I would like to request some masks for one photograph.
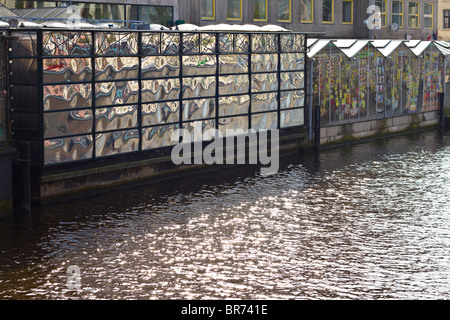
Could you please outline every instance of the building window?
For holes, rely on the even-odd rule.
[[[291,21],[291,8],[290,10],[291,5],[291,1],[289,0],[279,0],[278,3],[278,21],[283,21],[287,22]]]
[[[411,28],[419,28],[419,3],[417,2],[409,2],[408,7],[408,27]]]
[[[173,7],[169,6],[160,6],[138,5],[126,5],[126,20],[136,20],[145,21],[154,24],[160,24],[170,28],[173,24]],[[92,13],[92,7],[87,6],[83,8],[82,7],[80,12],[83,17],[85,13]],[[107,13],[110,12],[116,17],[114,7],[112,7],[104,11]],[[77,4],[81,6],[83,4],[79,3]],[[124,10],[123,8],[119,10]]]
[[[399,28],[403,28],[403,1],[393,1],[392,4],[392,23],[394,23],[398,24]]]
[[[334,0],[323,0],[322,5],[322,22],[325,23],[333,23],[334,21]]]
[[[424,28],[429,29],[433,29],[433,4],[431,3],[424,3]]]
[[[253,19],[256,21],[267,21],[267,0],[253,0],[254,8],[254,15]]]
[[[353,0],[343,0],[342,9],[342,22],[345,24],[352,24],[353,22]]]
[[[114,4],[98,3],[74,3],[74,5],[78,6],[80,16],[86,19],[113,20],[124,20],[124,14],[125,14],[123,5]],[[168,21],[163,21],[165,22],[160,24],[166,25]],[[172,7],[162,7],[165,8],[170,8],[170,14]],[[145,21],[150,21],[147,19],[141,19]],[[160,23],[158,22],[154,22],[150,20],[153,23]],[[150,8],[145,8],[148,10]]]
[[[284,21],[288,22],[291,21],[291,0],[279,0],[278,3],[278,21]]]
[[[313,22],[313,0],[300,0],[301,14],[301,22]]]
[[[386,27],[386,13],[387,15],[386,6],[386,0],[376,0],[374,4],[380,8],[381,18],[381,25],[382,27]]]
[[[10,9],[29,9],[34,8],[53,7],[57,7],[58,2],[52,1],[44,1],[24,0],[2,0],[0,3],[2,4],[6,7]]]
[[[215,0],[201,0],[201,18],[204,19],[211,19],[209,20],[215,19]]]
[[[227,0],[227,19],[230,20],[241,20],[242,18],[242,4],[241,0]]]
[[[449,29],[450,27],[450,10],[443,10],[444,18],[444,27],[445,29]]]

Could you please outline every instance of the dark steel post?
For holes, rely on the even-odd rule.
[[[277,129],[280,129],[281,123],[281,118],[280,120],[281,114],[281,83],[282,79],[281,78],[281,46],[282,42],[281,41],[281,34],[276,34],[277,40],[277,56],[278,60],[277,65],[277,79],[278,83],[277,92]]]
[[[251,130],[252,128],[252,44],[252,39],[253,33],[249,33],[248,36],[248,59],[247,63],[248,69],[248,74],[249,86],[248,90],[249,98],[248,121],[248,129]]]
[[[441,129],[445,129],[445,95],[442,91],[440,94],[439,92],[439,111],[440,121],[439,121]]]
[[[321,132],[320,123],[320,106],[316,105],[314,108],[314,149],[316,152],[320,150],[320,130]]]
[[[139,145],[139,149],[138,147],[139,152],[142,152],[143,137],[142,120],[142,60],[143,56],[142,43],[142,32],[138,32],[138,86],[139,90],[138,99],[138,127]]]
[[[25,212],[30,212],[31,208],[31,192],[30,159],[30,150],[28,141],[21,141],[16,144],[19,150],[19,157],[16,161],[19,163],[21,179],[20,180],[21,184],[20,191],[20,203],[19,205],[21,210]]]
[[[220,67],[219,46],[219,33],[215,33],[214,35],[215,39],[215,59],[216,63],[215,78],[216,83],[215,94],[215,127],[218,131],[219,127],[219,96],[220,92],[219,91],[220,71]]]
[[[183,34],[184,33],[180,32],[178,33],[179,39],[179,46],[178,57],[180,66],[179,71],[179,80],[180,90],[178,99],[179,103],[179,126],[180,132],[182,132],[183,126],[183,73],[183,59],[184,49],[183,51],[184,41]],[[182,140],[181,134],[179,137],[179,142],[183,141]]]
[[[39,166],[43,169],[45,161],[44,138],[44,114],[43,91],[43,31],[39,29],[36,33],[37,41],[37,51],[36,53],[38,77],[38,100],[39,98],[38,105],[39,109],[38,110],[38,116],[39,118],[38,123],[39,139],[38,143],[39,147]]]
[[[92,155],[92,159],[95,160],[97,156],[96,147],[96,96],[95,91],[96,85],[95,87],[96,81],[96,62],[95,64],[96,56],[96,38],[95,40],[96,34],[93,30],[90,35],[91,35],[91,49],[90,56],[91,54],[90,60],[92,73],[91,76],[91,105],[92,119],[93,119],[91,128],[92,134],[92,144],[93,148]]]

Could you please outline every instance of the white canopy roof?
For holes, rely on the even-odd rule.
[[[349,41],[339,41],[339,40],[333,43],[340,49],[347,57],[352,58],[369,43],[369,40],[356,40],[351,42]]]
[[[404,43],[410,48],[413,53],[417,56],[421,55],[426,48],[433,42],[431,41],[408,41]]]
[[[450,42],[442,41],[435,41],[436,48],[443,54],[447,57],[450,57]]]
[[[375,39],[377,40],[361,39],[338,39],[334,40],[330,39],[322,39],[308,38],[307,42],[308,50],[308,57],[311,58],[313,57],[331,43],[344,53],[347,57],[352,58],[367,45],[370,44],[378,50],[385,57],[390,56],[394,51],[396,49],[403,44],[408,48],[417,56],[421,55],[430,45],[434,45],[443,55],[450,57],[450,42],[442,41],[405,40]]]
[[[309,50],[307,54],[308,57],[311,58],[313,57],[329,44],[332,41],[330,40],[324,39],[320,39],[314,42],[310,48],[308,44],[308,46]]]
[[[403,43],[403,40],[390,40],[386,44],[385,40],[373,40],[372,43],[384,57],[388,57],[395,49]]]

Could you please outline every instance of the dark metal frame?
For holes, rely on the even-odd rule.
[[[138,130],[139,146],[136,151],[118,154],[117,156],[126,154],[143,153],[149,150],[143,150],[143,129],[170,125],[174,125],[180,128],[192,121],[213,121],[215,129],[219,128],[220,119],[236,117],[248,117],[248,128],[252,128],[252,115],[276,113],[277,117],[277,129],[281,129],[281,115],[284,110],[297,110],[303,109],[303,123],[289,128],[304,128],[307,124],[308,84],[309,80],[307,76],[308,64],[306,52],[307,34],[303,33],[279,32],[220,32],[124,30],[19,29],[11,31],[36,35],[36,42],[30,55],[24,55],[18,50],[9,51],[9,58],[14,62],[18,59],[35,59],[37,63],[38,110],[36,110],[38,118],[38,126],[37,130],[39,149],[38,168],[66,165],[71,162],[44,164],[44,140],[55,139],[62,139],[85,135],[92,135],[93,153],[91,158],[75,161],[80,162],[93,161],[99,158],[96,153],[96,134],[101,133],[109,133],[128,130]],[[179,120],[175,123],[154,124],[147,126],[143,126],[142,105],[148,102],[142,100],[142,81],[161,79],[153,77],[143,77],[142,62],[143,57],[165,55],[178,56],[179,66],[178,76],[167,76],[163,79],[174,79],[180,81],[179,96],[173,100],[164,100],[164,102],[178,102]],[[76,110],[81,109],[61,109],[50,111],[44,111],[43,90],[44,85],[65,85],[68,84],[91,84],[91,105],[89,109],[92,113],[92,132],[84,133],[77,133],[61,136],[44,137],[44,117],[46,113]],[[96,131],[96,113],[97,107],[96,84],[106,82],[127,82],[137,80],[139,88],[137,95],[137,102],[125,103],[120,106],[137,105],[137,127]],[[49,58],[79,58],[90,59],[91,77],[90,81],[77,81],[44,83],[43,60]],[[84,33],[91,36],[90,51],[83,55],[49,55],[44,51],[43,36],[44,32],[56,32],[74,34]],[[137,74],[136,78],[97,80],[95,58],[100,57],[118,57],[116,56],[138,57]],[[96,37],[98,33],[123,34],[136,34],[137,44],[137,52],[113,54],[98,51]],[[207,117],[199,119],[183,119],[183,108],[185,102],[204,98],[211,99],[215,102],[215,113],[213,117]],[[207,97],[184,97],[185,84],[184,80],[197,77],[210,77],[215,79],[215,94]],[[183,60],[185,56],[210,57],[215,61],[214,72],[195,75],[186,75],[184,71]],[[219,99],[226,96],[248,96],[249,100],[248,112],[244,114],[235,114],[219,116],[220,112]],[[242,93],[220,94],[220,76],[248,76],[248,91]],[[221,73],[220,66],[220,59],[221,55],[241,55],[248,57],[246,73]],[[277,105],[276,110],[268,110],[253,112],[252,107],[253,96],[259,93],[275,93]],[[259,54],[271,54],[276,56],[276,71],[252,71],[252,64],[254,56]],[[270,90],[259,92],[254,91],[253,75],[271,75],[276,74],[277,86],[276,90]],[[282,54],[298,54],[303,60],[303,68],[296,70],[281,70]],[[281,108],[281,97],[283,93],[303,92],[303,105],[292,108]],[[298,73],[302,73],[302,88],[282,88],[282,76],[292,76]],[[166,52],[161,40],[163,33],[179,39],[178,47],[176,52]],[[159,38],[155,52],[150,52],[146,49],[143,37],[152,35]],[[219,40],[224,34],[232,39],[232,47],[230,51],[225,51]],[[214,45],[203,52],[201,43],[204,39],[215,41]],[[247,40],[243,48],[237,47],[240,36]],[[192,38],[197,40],[197,46],[186,46]],[[171,147],[164,146],[150,150],[162,149]],[[116,157],[116,155],[110,155],[106,158]],[[20,131],[20,127],[16,127],[15,131]],[[115,107],[106,105],[101,107]]]

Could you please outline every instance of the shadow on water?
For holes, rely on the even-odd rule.
[[[0,270],[3,278],[0,282],[0,298],[30,298],[34,299],[78,297],[64,291],[65,270],[70,263],[80,264],[86,271],[86,281],[92,289],[83,298],[117,298],[137,296],[151,298],[217,298],[232,297],[243,298],[350,297],[371,296],[371,287],[355,289],[362,283],[349,284],[347,273],[357,278],[368,277],[368,264],[377,264],[376,260],[367,262],[358,252],[364,252],[363,241],[378,246],[373,234],[389,239],[382,230],[376,229],[365,235],[365,229],[380,218],[375,216],[363,217],[359,213],[367,198],[358,199],[353,186],[360,186],[369,193],[372,182],[378,194],[383,194],[382,184],[395,186],[395,181],[386,181],[399,165],[399,179],[406,175],[402,165],[411,162],[414,171],[414,158],[424,153],[433,155],[450,145],[450,134],[440,135],[434,130],[321,150],[320,154],[308,153],[296,153],[280,157],[280,169],[278,174],[265,177],[259,176],[260,166],[238,165],[153,183],[130,186],[112,191],[35,208],[30,215],[14,215],[0,219]],[[386,221],[403,218],[397,209],[391,208],[381,215]],[[339,252],[351,267],[332,266]],[[270,274],[271,268],[276,268],[288,280],[296,284],[281,285],[285,280],[278,274]],[[296,275],[282,266],[286,265],[306,270]],[[341,293],[333,289],[340,286],[353,288]],[[120,285],[114,286],[114,277],[125,278]],[[387,289],[371,283],[377,293]],[[259,274],[269,285],[253,279]],[[199,272],[208,275],[203,283],[199,279]],[[334,267],[341,280],[329,274]],[[220,293],[211,288],[219,281]],[[346,237],[352,231],[356,240],[350,240]],[[326,273],[316,278],[317,269]],[[342,186],[332,179],[342,179]],[[385,296],[395,297],[397,293],[393,292]],[[140,275],[139,280],[132,277],[135,273]],[[304,289],[300,283],[310,283]],[[316,284],[321,278],[325,284]],[[364,179],[371,179],[370,183],[364,183]],[[239,259],[247,263],[244,267]]]

